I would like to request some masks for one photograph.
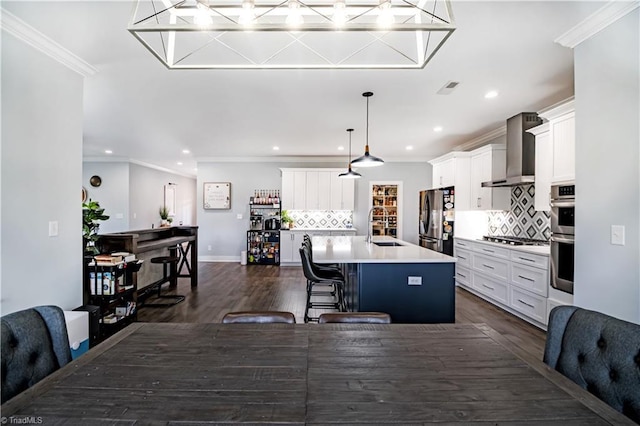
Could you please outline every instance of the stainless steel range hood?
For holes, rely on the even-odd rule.
[[[535,136],[525,131],[543,123],[535,112],[523,112],[507,120],[507,144],[506,179],[486,182],[482,182],[482,187],[506,187],[534,183],[535,173]]]

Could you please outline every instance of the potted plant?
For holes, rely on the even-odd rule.
[[[168,207],[164,206],[159,208],[159,213],[161,220],[161,227],[169,227],[172,220],[169,219],[169,212]]]
[[[281,228],[284,229],[289,229],[294,226],[293,225],[293,219],[288,215],[288,211],[286,210],[282,210],[281,215]]]
[[[109,219],[109,216],[104,214],[104,208],[101,208],[99,202],[89,199],[89,201],[82,204],[83,212],[83,232],[84,250],[86,255],[92,255],[99,254],[99,250],[96,246],[96,242],[98,241],[99,221],[104,221]]]

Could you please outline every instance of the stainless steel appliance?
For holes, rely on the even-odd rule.
[[[449,255],[453,255],[454,210],[454,187],[441,189],[424,191],[420,191],[419,212],[419,245],[423,247]]]
[[[535,136],[527,131],[527,130],[539,125],[544,121],[534,112],[523,112],[508,119],[506,123],[507,132],[506,139],[507,156],[506,163],[506,178],[494,181],[483,182],[481,187],[506,187],[525,184],[532,184],[535,180]]]
[[[575,205],[575,184],[565,184],[563,185],[554,185],[551,189],[551,228],[552,234],[550,239],[551,265],[551,286],[557,289],[568,293],[573,294],[574,282],[574,248],[575,242],[574,227]]]

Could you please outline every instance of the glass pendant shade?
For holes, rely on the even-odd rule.
[[[356,179],[361,178],[361,174],[358,173],[353,171],[351,167],[351,133],[355,129],[346,129],[349,134],[349,158],[348,171],[340,174],[339,175],[340,178],[352,179]]]
[[[365,152],[363,156],[357,158],[350,162],[350,164],[355,166],[362,167],[375,167],[380,166],[384,164],[384,162],[381,158],[371,155],[369,149],[368,137],[369,121],[369,98],[374,94],[371,92],[366,92],[362,95],[367,98],[366,129],[366,139]]]

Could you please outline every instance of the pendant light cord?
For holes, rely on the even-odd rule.
[[[366,126],[366,143],[367,147],[369,146],[368,142],[369,124],[369,96],[366,97],[367,102],[366,121],[367,125]]]

